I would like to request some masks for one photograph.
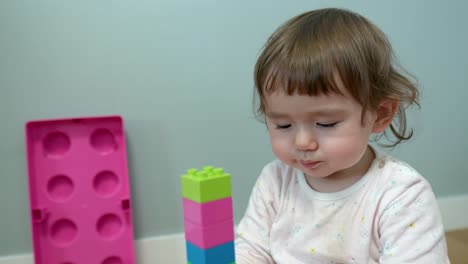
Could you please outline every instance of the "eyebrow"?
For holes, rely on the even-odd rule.
[[[308,112],[304,113],[309,116],[323,116],[327,117],[334,116],[342,115],[346,113],[346,111],[342,109],[328,109],[324,110],[321,110]],[[268,111],[264,114],[268,117],[274,119],[275,119],[287,118],[291,116],[289,114],[271,111]]]

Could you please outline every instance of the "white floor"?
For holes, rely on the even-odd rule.
[[[136,246],[137,264],[143,264],[165,263],[178,264],[186,264],[185,251],[185,242],[183,233],[165,236],[161,236],[150,238],[137,240],[135,246]],[[443,218],[445,227],[447,231],[462,228],[468,228],[468,199],[468,195],[464,195],[460,196],[446,197],[438,199]],[[31,254],[24,255],[19,255],[3,257],[0,257],[0,264],[33,264],[33,259]]]

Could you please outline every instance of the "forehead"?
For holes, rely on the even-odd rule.
[[[350,83],[345,84],[342,77],[337,70],[333,70],[330,74],[326,75],[320,74],[316,76],[310,76],[302,78],[296,76],[295,72],[290,72],[290,74],[281,74],[277,75],[270,73],[264,86],[257,86],[258,91],[263,109],[269,101],[277,99],[284,95],[288,95],[292,96],[299,95],[303,95],[311,97],[321,97],[322,101],[327,100],[335,100],[336,97],[343,96],[346,98],[351,98],[355,100],[360,96],[358,95],[351,94]],[[347,80],[345,75],[345,80]]]
[[[294,115],[337,115],[355,112],[359,114],[362,110],[361,106],[349,95],[342,95],[334,93],[322,94],[314,96],[295,94],[289,95],[282,91],[278,91],[265,96],[265,113],[268,117],[275,118]]]
[[[303,106],[305,105],[309,108],[321,108],[330,105],[336,106],[341,105],[346,106],[354,103],[358,104],[354,98],[350,94],[346,92],[343,94],[339,94],[331,92],[326,94],[310,95],[297,93],[289,94],[282,90],[278,90],[271,93],[265,94],[264,99],[265,106],[268,108],[274,107],[275,108],[279,108],[288,106],[293,105],[299,105]]]

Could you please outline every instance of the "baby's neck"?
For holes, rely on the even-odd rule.
[[[371,165],[375,158],[375,154],[373,150],[369,147],[367,147],[366,151],[361,159],[357,164],[352,167],[342,171],[337,172],[327,177],[323,178],[315,178],[305,175],[306,180],[309,186],[313,189],[318,192],[325,193],[329,193],[338,192],[346,189],[351,186],[363,177],[369,169]]]

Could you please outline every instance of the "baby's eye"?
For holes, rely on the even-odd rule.
[[[276,129],[286,129],[292,126],[289,124],[277,124],[276,127]]]
[[[316,123],[317,126],[325,128],[329,128],[333,127],[340,122],[333,122],[331,123]]]

